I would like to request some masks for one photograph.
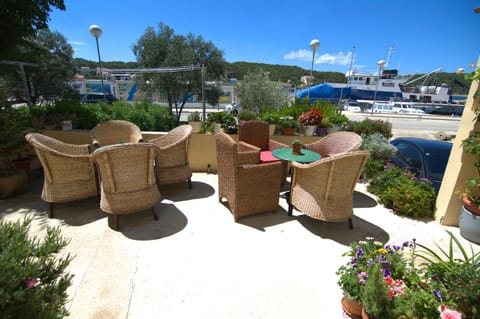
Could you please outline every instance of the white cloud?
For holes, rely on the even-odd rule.
[[[82,46],[86,45],[86,43],[79,41],[69,41],[71,45],[78,46]]]
[[[352,57],[352,52],[344,53],[343,51],[338,53],[325,53],[315,57],[315,64],[320,64],[341,65],[349,65],[351,61]],[[293,51],[289,53],[284,55],[284,59],[289,60],[311,61],[312,57],[312,51],[306,50],[307,49],[302,49],[297,51]]]

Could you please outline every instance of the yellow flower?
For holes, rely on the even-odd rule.
[[[381,248],[376,251],[380,254],[384,254],[383,255],[388,253],[386,249],[385,248]]]

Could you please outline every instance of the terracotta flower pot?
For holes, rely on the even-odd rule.
[[[361,314],[361,318],[364,319],[369,319],[369,317],[367,313],[366,312],[364,307],[362,307]]]
[[[282,129],[281,127],[281,134],[284,135],[294,135],[296,131],[296,128],[287,128],[283,127]]]
[[[479,206],[472,203],[468,197],[465,196],[462,198],[466,209],[472,213],[478,216],[480,216],[480,210]]]
[[[362,309],[363,307],[356,301],[351,299],[350,300],[348,296],[344,296],[341,301],[343,311],[349,316],[353,319],[361,319],[362,317]]]
[[[300,155],[301,154],[302,144],[292,144],[292,154],[296,155]]]

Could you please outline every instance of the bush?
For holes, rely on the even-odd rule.
[[[239,121],[241,120],[246,121],[255,120],[258,118],[256,113],[252,111],[244,109],[245,110],[241,110],[238,114],[238,116],[237,116]]]
[[[31,218],[27,218],[22,222],[0,222],[0,311],[2,318],[40,318],[44,319],[53,318],[61,318],[68,315],[65,305],[68,296],[66,291],[72,282],[72,275],[64,272],[71,260],[70,255],[59,258],[56,254],[69,243],[61,236],[59,228],[48,227],[45,238],[41,242],[36,238],[29,236]]]
[[[385,138],[389,139],[393,136],[392,131],[392,126],[390,122],[379,120],[372,120],[367,118],[362,121],[350,121],[347,126],[347,131],[352,131],[360,135],[367,136],[371,135],[374,133],[379,133],[385,137]]]
[[[392,166],[379,174],[371,180],[367,190],[379,197],[379,201],[386,207],[394,210],[398,215],[416,218],[427,217],[433,218],[435,202],[435,191],[428,180],[416,178],[412,173],[402,170],[396,166]]]

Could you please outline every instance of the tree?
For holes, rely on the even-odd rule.
[[[269,79],[269,73],[260,69],[256,71],[250,71],[244,76],[243,80],[236,87],[237,96],[241,104],[242,109],[244,109],[259,113],[265,108],[279,108],[287,102],[287,95],[276,81],[275,83]]]
[[[36,37],[30,41],[30,44],[26,46],[20,46],[17,55],[22,61],[29,61],[35,63],[36,67],[28,66],[24,67],[30,99],[34,105],[41,96],[46,99],[66,98],[75,96],[77,94],[68,83],[73,77],[76,71],[73,59],[73,49],[64,36],[58,32],[52,32],[48,29],[39,31]],[[11,66],[11,72],[8,76],[4,75],[8,81],[12,92],[15,92],[15,96],[20,97],[25,96],[24,86],[20,72],[16,66]]]
[[[196,36],[190,32],[187,36],[180,35],[176,35],[173,29],[160,22],[157,31],[152,27],[147,28],[145,32],[132,49],[141,67],[150,68],[173,67],[192,65],[204,65],[206,68],[205,79],[215,79],[219,77],[223,74],[224,63],[222,51],[215,47],[213,43],[204,41],[201,36]],[[186,101],[193,93],[201,96],[202,82],[201,71],[186,72],[152,73],[144,73],[138,85],[142,88],[146,86],[148,81],[149,85],[166,97],[171,111],[175,110],[178,122]]]
[[[52,7],[54,7],[60,10],[65,10],[64,0],[44,0],[40,1],[24,0],[2,0],[0,3],[0,60],[12,59],[16,59],[16,53],[19,45],[27,45],[28,39],[34,37],[39,30],[47,28],[47,24]]]

